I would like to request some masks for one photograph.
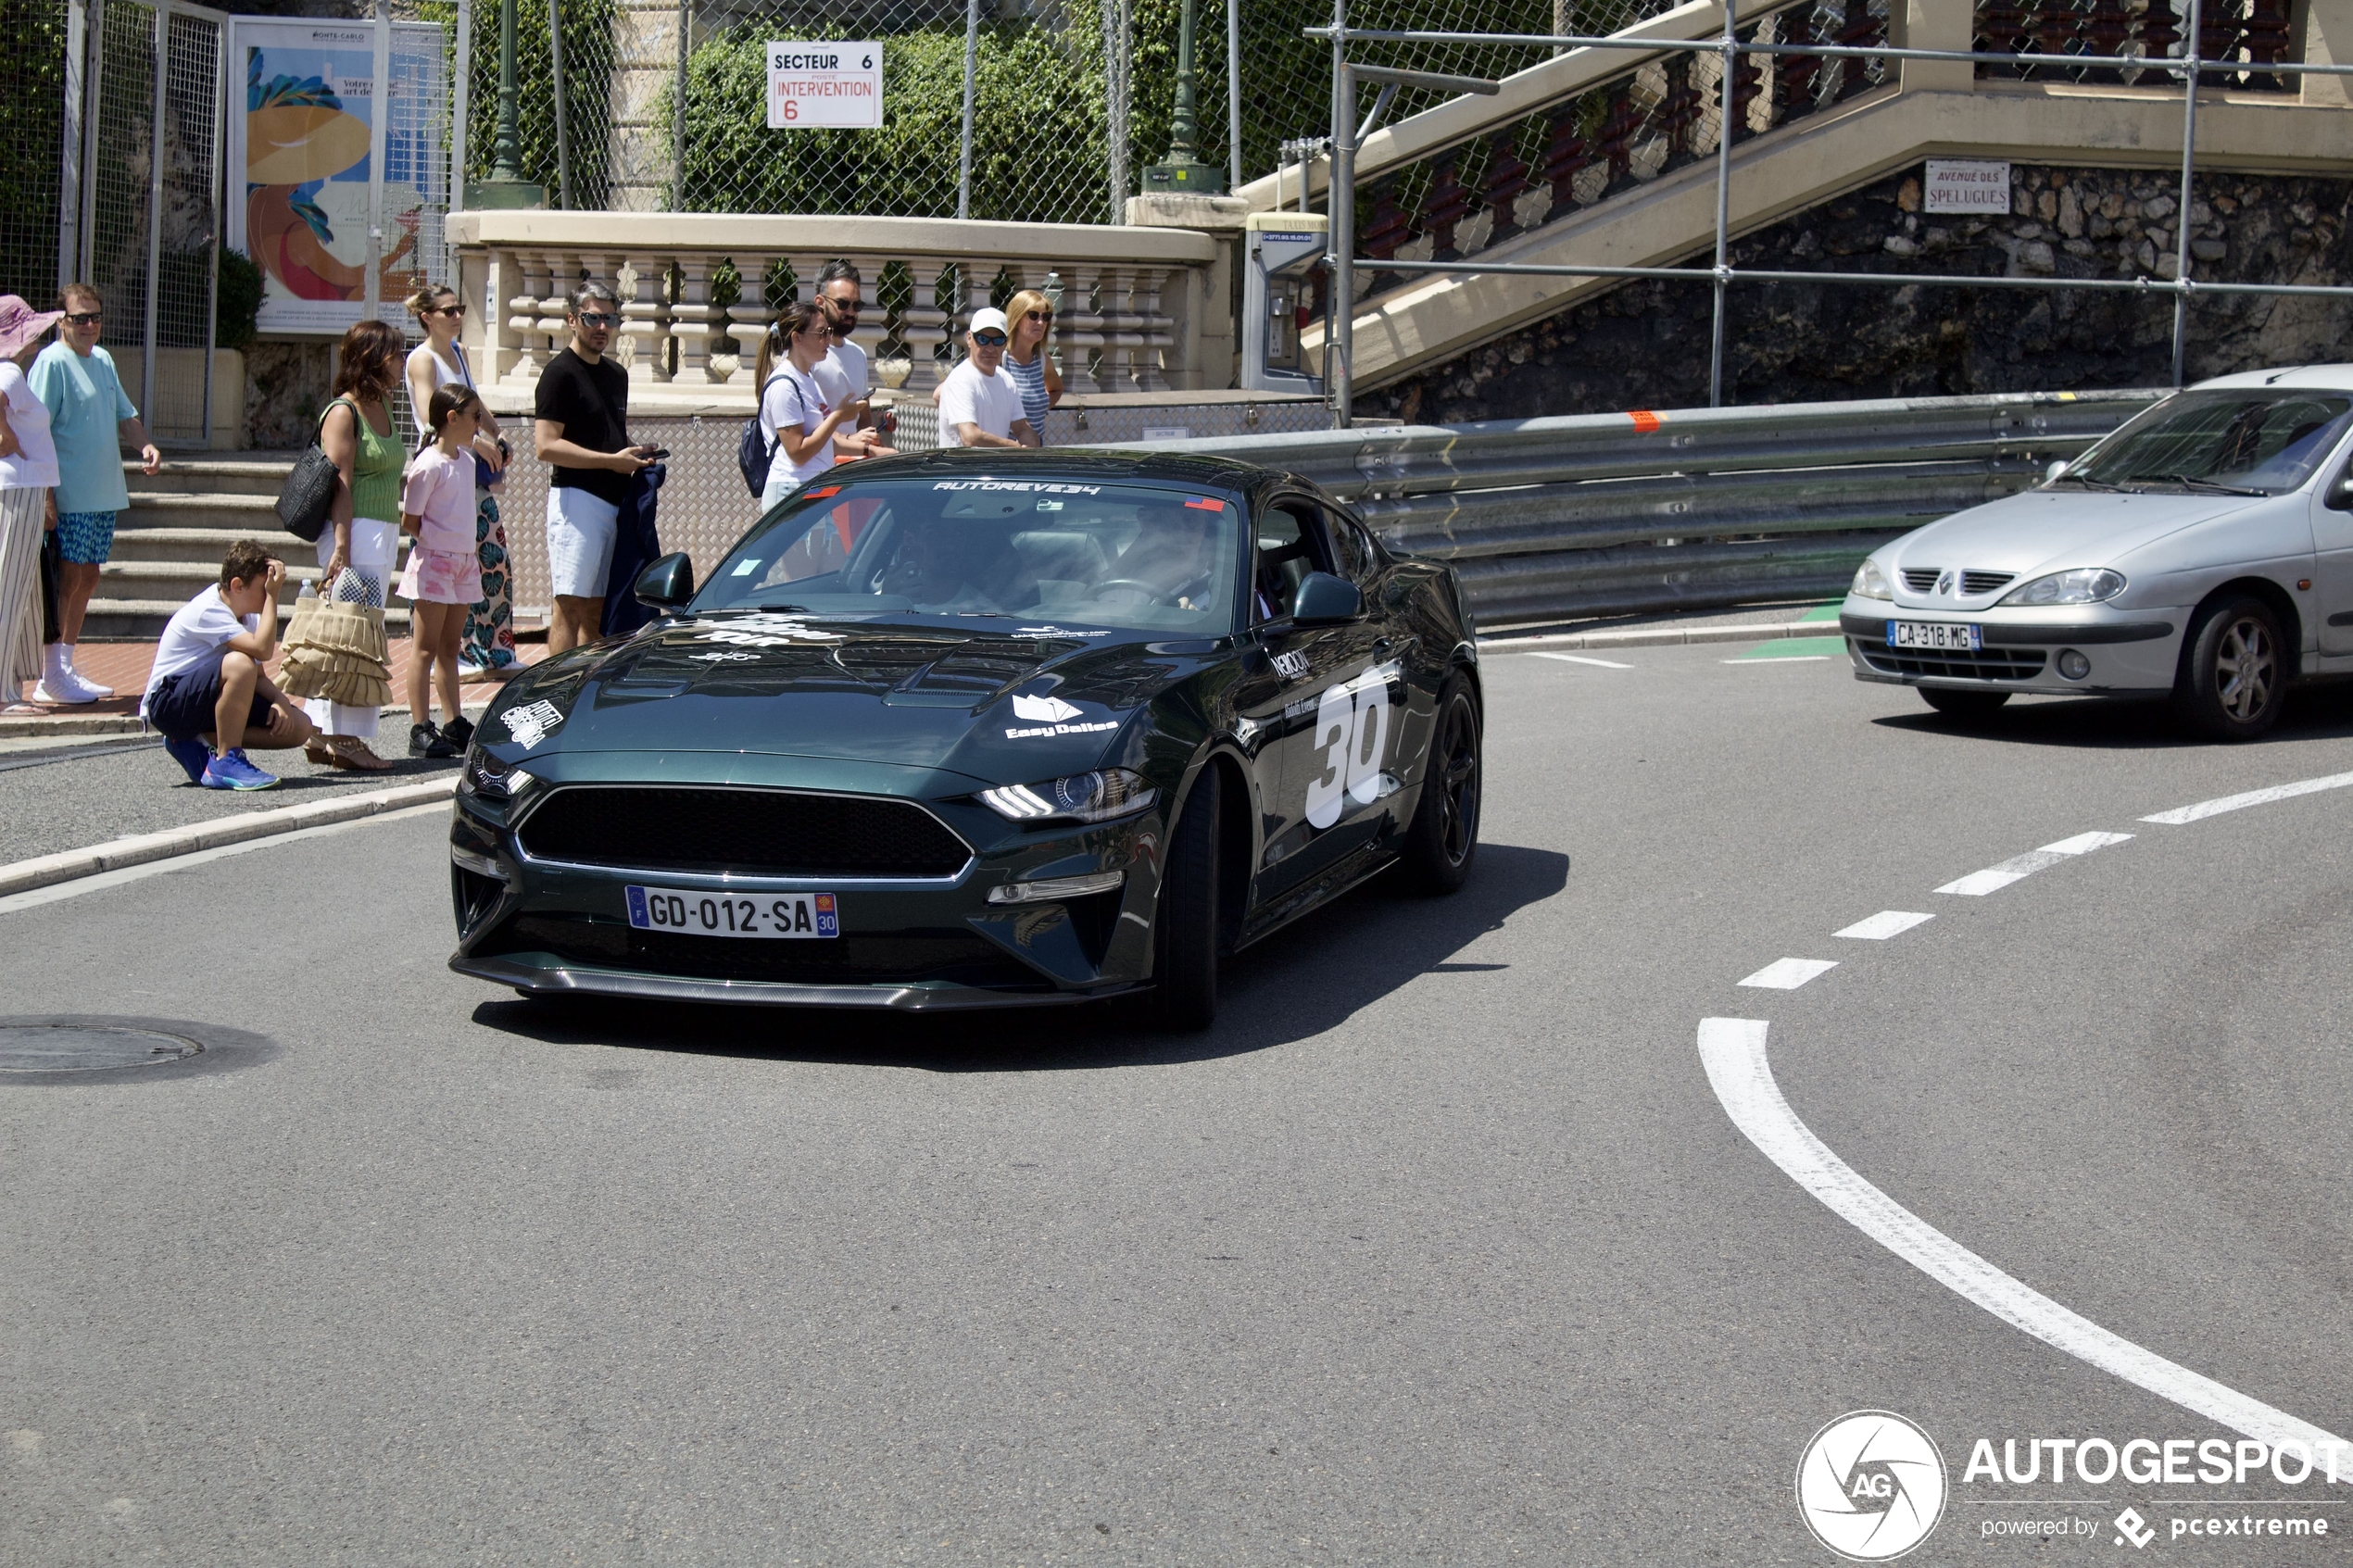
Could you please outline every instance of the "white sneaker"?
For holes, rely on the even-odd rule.
[[[88,704],[97,700],[96,696],[69,684],[61,692],[54,688],[49,679],[45,677],[35,685],[31,700],[38,704],[52,706],[69,706]],[[69,671],[63,681],[69,681]]]
[[[82,701],[93,701],[110,698],[115,695],[114,689],[90,681],[69,666],[64,673],[69,688],[83,694]]]

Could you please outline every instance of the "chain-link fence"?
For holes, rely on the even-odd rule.
[[[61,281],[58,276],[69,14],[64,0],[19,0],[9,7],[17,31],[10,48],[0,59],[0,143],[8,152],[0,161],[0,292],[16,294],[44,308]]]

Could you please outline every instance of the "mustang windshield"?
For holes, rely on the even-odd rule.
[[[887,612],[1067,621],[1114,628],[1221,634],[1231,629],[1239,572],[1239,502],[1230,495],[1087,481],[897,479],[817,485],[741,542],[694,598],[694,611],[786,607],[818,616]]]
[[[2187,486],[2194,489],[2226,487],[2274,494],[2300,487],[2353,422],[2353,395],[2332,392],[2254,387],[2188,392],[2171,398],[2125,425],[2069,469],[2062,479],[2133,488]]]

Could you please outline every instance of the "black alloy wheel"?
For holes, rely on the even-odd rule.
[[[1181,803],[1176,827],[1169,837],[1166,862],[1154,922],[1154,968],[1160,1016],[1173,1028],[1192,1033],[1208,1028],[1215,1019],[1218,959],[1218,834],[1221,770],[1214,764],[1204,767]]]
[[[1416,891],[1432,896],[1451,895],[1464,885],[1476,855],[1481,800],[1482,772],[1478,709],[1466,682],[1457,674],[1441,691],[1421,796],[1407,833],[1403,859],[1408,880]]]
[[[1982,721],[1989,718],[2007,703],[2013,694],[2006,691],[1976,691],[1930,687],[1917,688],[1923,700],[1940,714],[1960,721]]]
[[[2211,608],[2195,621],[2186,642],[2171,703],[2176,713],[2189,728],[2211,739],[2233,742],[2255,739],[2274,725],[2284,707],[2291,665],[2278,614],[2265,601],[2249,596],[2226,601]]]

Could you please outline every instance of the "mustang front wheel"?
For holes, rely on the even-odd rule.
[[[1190,1031],[1205,1029],[1214,1022],[1216,1008],[1218,928],[1218,880],[1217,833],[1220,801],[1220,771],[1214,765],[1204,767],[1183,800],[1169,845],[1154,927],[1156,981],[1162,1016],[1176,1028]]]

